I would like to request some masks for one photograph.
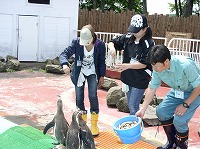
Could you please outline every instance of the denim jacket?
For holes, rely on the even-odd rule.
[[[79,38],[74,40],[73,40],[70,46],[65,49],[60,55],[59,58],[61,66],[66,65],[70,66],[69,65],[68,59],[74,54],[75,56],[74,64],[72,69],[71,70],[70,76],[72,81],[74,85],[77,85],[78,79],[81,69],[82,66],[77,66],[77,62],[78,60],[83,61],[84,53],[84,46],[83,46],[79,44],[80,40]],[[99,80],[100,77],[104,77],[106,73],[105,55],[106,51],[105,43],[99,39],[96,39],[96,40],[94,44],[94,61],[95,69],[98,80]]]

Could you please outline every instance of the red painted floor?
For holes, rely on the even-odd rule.
[[[68,75],[61,75],[45,74],[41,72],[15,72],[13,73],[0,73],[0,116],[3,116],[9,119],[11,116],[16,118],[11,120],[14,121],[21,117],[32,122],[36,127],[41,128],[45,126],[52,118],[56,111],[56,107],[57,95],[61,95],[64,102],[64,111],[66,119],[71,123],[71,116],[74,110],[76,109],[75,104],[75,100],[74,87]],[[100,106],[99,123],[100,131],[111,130],[112,126],[115,121],[123,116],[128,115],[128,113],[119,112],[116,108],[111,108],[107,106],[106,102],[106,98],[107,92],[102,90],[98,90],[98,94]],[[196,148],[200,148],[200,138],[198,135],[198,130],[200,127],[200,109],[199,107],[194,116],[191,120],[189,124],[190,128],[189,141],[189,145],[191,149]],[[149,138],[145,138],[148,140],[158,140],[164,144],[165,142],[165,136],[161,126],[159,129],[159,133],[155,138],[155,134],[157,130],[157,127],[150,127],[144,129],[143,133],[149,134]],[[164,96],[170,88],[164,87],[160,87],[157,92],[157,96]],[[86,106],[89,110],[89,104],[86,90],[85,95]],[[90,125],[89,119],[91,118],[88,115],[88,124]],[[26,121],[21,121],[22,123],[26,123]],[[120,85],[120,80],[117,80],[119,83]]]

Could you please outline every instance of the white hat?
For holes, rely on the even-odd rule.
[[[91,44],[93,40],[93,37],[91,31],[87,28],[83,28],[80,33],[80,45],[82,45],[86,46]]]

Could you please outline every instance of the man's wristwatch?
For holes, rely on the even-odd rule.
[[[188,108],[189,108],[189,105],[185,102],[183,102],[183,107]]]

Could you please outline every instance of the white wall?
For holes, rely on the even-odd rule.
[[[38,16],[38,28],[39,32],[38,39],[39,44],[38,51],[38,61],[44,61],[49,58],[54,58],[59,55],[61,51],[63,51],[66,46],[68,46],[73,38],[76,38],[76,31],[78,27],[78,8],[79,0],[51,0],[51,4],[49,5],[35,4],[31,4],[27,2],[29,0],[0,0],[0,56],[12,55],[17,57],[18,35],[18,15],[31,15]]]
[[[10,55],[12,54],[13,44],[13,15],[9,14],[0,14],[0,56],[5,57],[6,55]]]

